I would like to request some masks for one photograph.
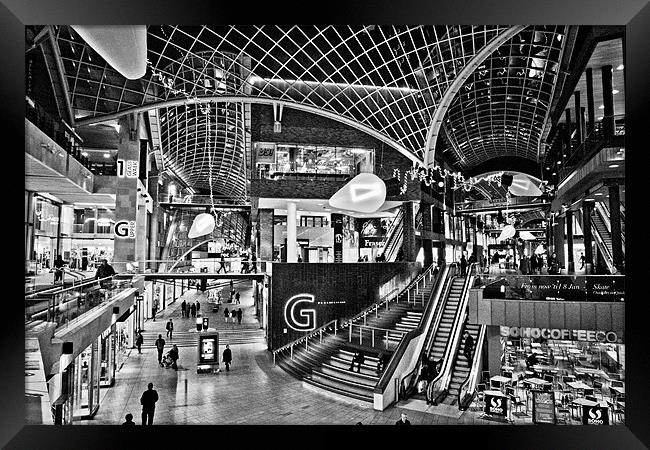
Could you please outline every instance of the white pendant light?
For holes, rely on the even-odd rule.
[[[513,195],[520,196],[532,196],[534,197],[542,195],[542,192],[536,184],[527,176],[523,174],[514,174],[512,182],[508,189]]]
[[[503,228],[503,229],[500,235],[497,239],[497,241],[500,241],[508,239],[514,236],[516,232],[516,230],[513,225],[508,225]]]
[[[94,50],[115,70],[128,79],[139,79],[145,75],[147,64],[147,33],[145,25],[113,25],[109,26],[103,25],[72,25],[72,27],[88,44]]]
[[[519,232],[519,236],[521,239],[528,240],[534,240],[536,239],[534,235],[528,231],[521,231]]]
[[[362,173],[355,177],[332,196],[329,200],[329,205],[333,208],[342,209],[364,213],[372,213],[377,211],[384,203],[386,196],[386,187],[384,181],[376,175],[368,173]]]
[[[208,213],[201,213],[196,216],[188,233],[188,238],[192,239],[198,237],[212,233],[215,227],[215,220],[213,215]]]

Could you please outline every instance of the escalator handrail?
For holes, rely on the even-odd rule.
[[[475,347],[472,363],[468,376],[460,385],[458,395],[458,401],[459,409],[466,409],[467,402],[466,397],[470,394],[470,402],[478,383],[478,375],[483,357],[483,347],[487,328],[485,324],[481,326]]]
[[[462,330],[464,319],[464,314],[466,314],[466,308],[470,280],[474,280],[475,275],[472,275],[476,268],[477,263],[472,263],[468,269],[467,274],[460,297],[458,306],[449,338],[443,357],[443,365],[437,377],[432,382],[438,393],[439,394],[446,392],[451,378],[450,373],[455,363],[455,359],[459,345],[461,336],[459,332]]]
[[[408,332],[402,338],[392,355],[375,388],[375,392],[383,392],[389,382],[393,379],[393,375],[397,366],[403,355],[410,341],[424,332],[424,325],[430,313],[431,315],[431,310],[435,308],[440,297],[440,287],[444,282],[444,278],[447,273],[448,269],[443,263],[436,278],[428,300],[417,328]],[[428,271],[423,274],[428,274]]]

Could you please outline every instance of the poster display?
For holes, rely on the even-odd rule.
[[[219,360],[219,333],[205,333],[200,335],[199,336],[199,343],[198,347],[199,351],[199,364],[218,364]]]
[[[544,391],[534,390],[532,391],[533,397],[533,423],[556,424],[554,397],[554,393]]]
[[[492,395],[485,392],[485,408],[484,412],[489,415],[494,416],[506,417],[508,410],[508,398],[503,395]]]
[[[599,406],[583,406],[582,423],[584,425],[609,425],[609,421],[608,408]]]

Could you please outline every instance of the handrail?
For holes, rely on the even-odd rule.
[[[602,220],[611,236],[612,231],[611,230],[610,210],[608,206],[605,202],[596,202],[595,206],[595,210]],[[621,239],[623,246],[623,252],[625,247],[625,234],[623,228],[624,213],[621,211],[620,215],[621,221]]]
[[[309,339],[316,334],[320,334],[320,340],[322,343],[322,334],[324,330],[330,327],[334,324],[333,329],[335,335],[337,334],[338,324],[337,325],[338,319],[334,319],[308,333],[304,336],[293,341],[277,349],[272,351],[273,357],[273,362],[275,367],[276,363],[276,355],[281,352],[287,349],[291,349],[291,359],[293,359],[293,347],[305,341],[307,348]]]
[[[26,299],[34,297],[39,296],[54,294],[54,295],[66,292],[67,291],[81,288],[96,283],[100,283],[103,281],[114,278],[112,276],[108,276],[108,277],[97,279],[94,278],[80,284],[76,285],[66,288],[62,288],[59,290],[56,290],[60,288],[58,287],[53,288],[26,295],[25,297]]]
[[[459,409],[463,410],[467,409],[467,406],[475,394],[476,385],[478,384],[478,373],[483,361],[483,348],[487,327],[486,325],[481,325],[477,341],[475,347],[473,359],[468,376],[459,388],[458,401]]]
[[[438,392],[435,399],[431,394],[432,399],[435,405],[439,396],[447,392],[448,387],[451,377],[451,371],[453,368],[461,336],[459,331],[464,325],[464,319],[463,317],[466,313],[467,295],[470,283],[470,280],[474,280],[477,263],[472,263],[468,269],[467,275],[462,289],[457,310],[449,337],[450,337],[443,355],[443,365],[438,375],[431,383],[429,390]]]
[[[341,321],[340,329],[344,328],[363,317],[364,317],[364,324],[368,313],[375,312],[376,316],[378,314],[377,311],[385,304],[387,309],[389,309],[388,304],[390,301],[390,296],[395,292],[400,290],[397,288],[393,288],[392,290],[385,294],[381,297],[375,302],[371,305],[366,308],[356,315],[348,319],[347,319]],[[399,298],[399,294],[394,297],[394,300]]]
[[[444,265],[441,271],[442,275],[436,287],[431,293],[434,294],[433,301],[429,307],[430,314],[427,318],[429,325],[423,323],[422,332],[429,330],[423,346],[427,354],[431,346],[431,342],[434,337],[444,311],[444,299],[446,299],[452,282],[452,278],[456,275],[457,263],[452,263],[448,266]],[[413,369],[400,379],[400,386],[404,387],[403,384],[408,379],[405,391],[412,385],[411,381],[414,380],[413,375],[419,372],[421,365],[421,361],[418,361]],[[417,382],[417,375],[415,378]]]
[[[400,227],[402,229],[401,233],[403,233],[403,213],[401,209],[400,209],[397,214],[391,225],[387,231],[387,235],[386,239],[384,243],[384,255],[387,261],[391,259],[394,249],[398,240],[397,235],[400,231]]]

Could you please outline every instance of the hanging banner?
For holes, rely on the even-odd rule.
[[[623,302],[625,294],[625,276],[571,276],[549,275],[521,275],[519,276],[503,276],[498,280],[486,286],[483,292],[483,297],[492,299],[562,301],[616,302]]]
[[[333,224],[334,232],[334,263],[342,263],[343,255],[343,216],[340,214],[332,214],[331,219]]]

